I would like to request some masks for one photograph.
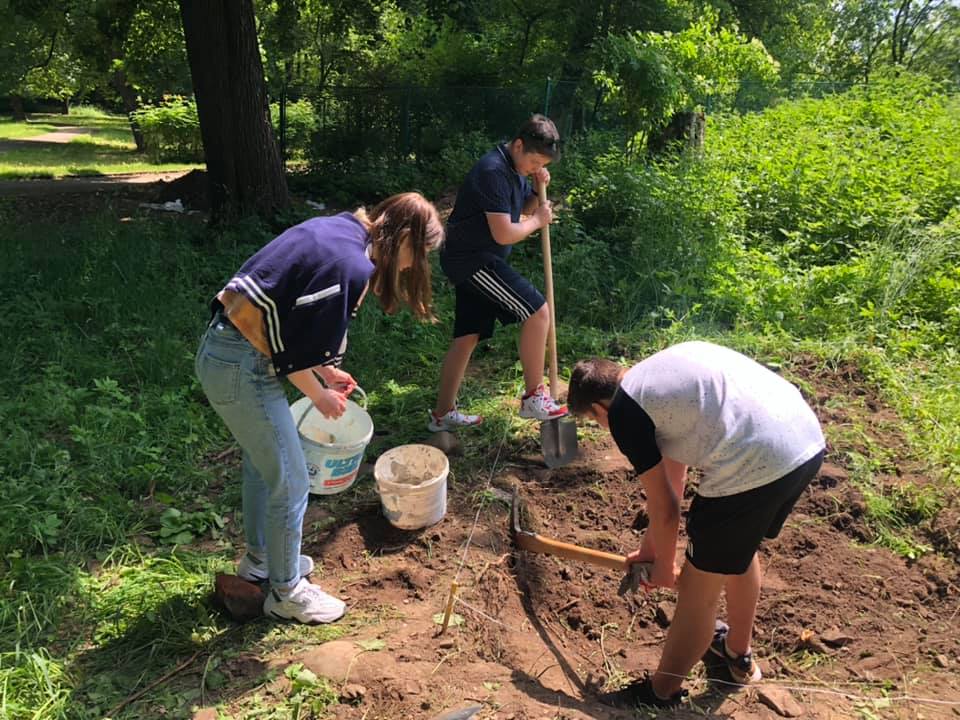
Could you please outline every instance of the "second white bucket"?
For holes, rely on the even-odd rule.
[[[399,529],[412,530],[424,528],[439,522],[446,514],[447,486],[449,462],[445,454],[439,449],[424,444],[410,444],[393,448],[380,456],[375,465],[374,474],[384,513],[390,523]]]

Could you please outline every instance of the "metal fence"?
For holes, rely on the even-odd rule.
[[[492,87],[460,86],[436,87],[407,86],[401,87],[330,87],[309,95],[317,113],[317,130],[315,134],[314,151],[322,157],[341,159],[365,152],[399,159],[413,155],[429,155],[440,151],[447,138],[474,132],[490,137],[509,137],[531,113],[545,112],[556,120],[568,112],[576,93],[575,83],[545,82],[537,86]]]
[[[538,83],[505,87],[456,86],[329,87],[305,91],[301,95],[310,99],[317,115],[311,155],[336,162],[366,154],[396,160],[428,158],[440,152],[450,139],[472,133],[488,138],[508,139],[531,113],[542,112],[555,120],[562,137],[595,129],[619,129],[622,122],[608,106],[601,92],[586,83],[546,79]],[[803,96],[820,96],[850,89],[851,84],[810,79],[772,89],[766,85],[743,83],[733,102],[733,109],[741,112],[758,111],[781,100]],[[708,115],[721,107],[715,98],[707,97],[700,100]],[[728,101],[722,109],[730,109]]]

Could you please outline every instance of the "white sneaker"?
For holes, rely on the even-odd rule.
[[[568,410],[566,405],[559,405],[550,395],[545,386],[541,384],[531,394],[521,397],[520,417],[529,419],[546,420],[555,419],[567,415]]]
[[[453,408],[442,416],[436,416],[432,410],[429,413],[429,420],[427,426],[430,432],[453,431],[461,427],[480,425],[483,421],[483,417],[479,415],[472,415],[461,413],[455,404]]]
[[[259,558],[247,552],[238,564],[236,572],[237,576],[250,582],[257,583],[268,581],[268,572],[265,558]],[[299,555],[299,572],[302,577],[307,577],[313,572],[315,565],[313,560],[309,556]]]
[[[329,623],[335,621],[344,615],[347,606],[343,601],[324,592],[319,586],[311,584],[306,578],[301,578],[297,585],[288,593],[282,593],[272,588],[265,599],[263,609],[264,615],[277,619],[292,620],[307,624]]]

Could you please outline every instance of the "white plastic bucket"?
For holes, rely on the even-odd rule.
[[[389,522],[396,527],[405,530],[416,530],[432,525],[440,521],[446,513],[447,495],[447,478],[449,471],[449,461],[442,451],[431,446],[420,444],[410,444],[396,447],[386,452],[378,458],[374,468],[374,474],[384,513]]]
[[[366,448],[372,437],[374,429],[372,419],[366,411],[366,396],[360,388],[355,389],[362,396],[363,407],[349,399],[344,414],[335,419],[326,418],[314,406],[308,396],[295,401],[290,409],[299,433],[310,479],[310,493],[325,495],[339,493],[350,487],[356,478]]]

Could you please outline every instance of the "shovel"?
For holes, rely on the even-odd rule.
[[[572,560],[580,561],[613,570],[625,574],[621,589],[627,585],[630,578],[634,576],[638,582],[647,582],[652,567],[650,563],[628,563],[625,556],[567,543],[541,535],[530,530],[524,530],[520,524],[520,503],[518,490],[514,487],[511,504],[511,523],[510,530],[514,543],[525,551],[552,555]]]
[[[546,467],[551,468],[564,466],[576,458],[578,451],[576,424],[572,418],[567,417],[542,421],[540,430],[542,450]],[[555,400],[559,391],[554,299],[549,224],[541,229],[542,250],[543,254],[546,298],[549,312],[549,327],[547,341],[549,352],[549,383],[551,395]],[[542,183],[538,189],[540,205],[546,202],[546,188]]]

